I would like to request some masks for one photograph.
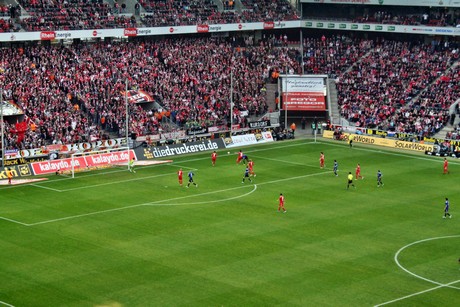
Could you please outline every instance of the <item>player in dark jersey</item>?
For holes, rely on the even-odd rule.
[[[450,204],[448,199],[446,196],[445,201],[445,205],[443,218],[446,218],[448,215],[450,219],[452,216],[449,212],[449,210]]]
[[[245,154],[243,154],[242,159],[243,163],[246,165],[249,161],[248,156]]]
[[[378,170],[377,175],[377,185],[378,187],[382,186],[383,188],[384,184],[382,181],[382,176],[383,176],[380,170]]]
[[[247,180],[248,178],[249,182],[253,182],[252,181],[250,177],[249,169],[250,168],[246,167],[243,177],[242,182],[243,183],[244,183],[246,178]]]
[[[195,187],[198,187],[198,184],[195,183],[193,178],[195,174],[191,171],[189,171],[188,175],[189,181],[187,185],[187,189],[190,185],[191,184],[195,185]]]

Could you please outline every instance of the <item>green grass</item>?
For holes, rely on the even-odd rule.
[[[235,164],[236,155],[222,150],[215,167],[211,166],[210,153],[179,157],[169,164],[139,167],[135,174],[116,168],[77,174],[75,180],[53,175],[45,181],[30,185],[0,186],[0,301],[15,306],[373,306],[392,301],[388,306],[458,306],[460,301],[460,227],[459,162],[450,160],[450,174],[442,175],[442,159],[399,151],[386,151],[380,148],[360,146],[350,149],[343,143],[320,141],[295,140],[243,148],[255,162],[255,184],[241,184],[244,166]],[[194,169],[199,188],[178,186],[176,171]],[[346,174],[355,169],[357,163],[361,164],[364,180],[355,181],[356,189],[346,190]],[[450,198],[452,219],[442,220],[444,196]],[[278,195],[285,194],[287,214],[277,213]],[[384,188],[376,188],[376,173],[379,168],[383,173]],[[319,154],[322,150],[326,156],[326,169],[319,169]],[[339,161],[339,176],[335,177],[331,170],[334,158]]]

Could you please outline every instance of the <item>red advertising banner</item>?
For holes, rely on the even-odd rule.
[[[205,24],[200,24],[198,25],[197,26],[197,33],[205,33],[209,32],[209,25]]]
[[[123,34],[124,32],[124,36],[133,37],[137,36],[138,32],[137,33],[137,28],[125,28]]]
[[[114,164],[121,164],[126,163],[134,157],[134,151],[130,150],[129,153],[126,151],[120,151],[116,152],[95,154],[83,156],[74,157],[74,159],[70,158],[37,162],[31,163],[31,167],[35,175],[40,175],[54,173],[57,171],[67,172],[72,170],[72,162],[74,166],[74,170],[87,168],[106,167],[113,163]]]
[[[44,31],[40,32],[40,39],[43,40],[54,40],[56,37],[56,32],[52,31]]]
[[[263,24],[264,31],[265,30],[274,29],[275,25],[276,24],[272,21],[265,21]]]
[[[287,109],[289,111],[326,111],[326,104],[325,97],[323,93],[315,92],[289,92],[287,93],[283,93],[283,109]]]

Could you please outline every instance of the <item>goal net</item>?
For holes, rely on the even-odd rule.
[[[122,147],[118,148],[113,148],[102,150],[98,150],[87,152],[81,152],[72,154],[71,159],[71,175],[73,179],[76,173],[93,170],[109,168],[114,167],[120,167],[125,168],[129,170],[131,166],[129,162],[134,158],[134,152],[127,147]]]

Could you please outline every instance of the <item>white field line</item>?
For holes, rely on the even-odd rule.
[[[417,244],[429,241],[440,239],[444,239],[460,237],[460,235],[450,235],[452,236],[437,237],[425,239],[413,242],[402,247],[395,253],[394,260],[399,267],[404,271],[409,274],[417,278],[429,282],[438,286],[432,288],[411,294],[395,299],[373,306],[375,307],[382,306],[399,301],[428,292],[435,290],[440,288],[447,287],[454,289],[460,290],[460,287],[453,286],[453,284],[460,283],[460,279],[455,281],[447,283],[440,283],[421,276],[414,273],[410,271],[401,265],[398,259],[400,253],[407,248]]]
[[[39,185],[35,184],[31,185],[34,186],[38,188],[48,189],[57,192],[65,192],[78,190],[83,189],[95,188],[103,186],[121,183],[137,181],[154,178],[166,176],[170,176],[175,174],[177,173],[169,173],[167,174],[163,174],[151,176],[141,177],[139,177],[128,179],[116,181],[112,181],[104,183],[78,187],[75,188],[63,189],[60,190]],[[193,169],[189,168],[192,170],[196,170],[198,169]]]
[[[34,184],[30,184],[30,185],[35,187],[38,188],[50,190],[56,192],[62,192],[62,190],[56,189],[42,185]]]
[[[384,146],[382,149],[377,149],[358,147],[353,147],[353,148],[349,150],[354,150],[365,151],[384,154],[388,155],[399,156],[414,159],[427,161],[439,163],[443,163],[443,159],[439,159],[439,157],[431,156],[431,158],[427,157],[415,156],[416,151],[412,154],[408,152],[409,153],[394,152],[387,150],[386,151]],[[348,146],[349,145],[339,144],[335,144],[327,142],[318,142],[318,144],[326,144],[331,146],[342,147]],[[460,161],[458,162],[449,160],[449,163],[460,165]]]
[[[67,220],[100,214],[117,211],[139,207],[144,206],[172,206],[171,202],[187,198],[196,197],[212,194],[230,191],[248,187],[250,185],[240,186],[221,190],[202,193],[198,194],[184,196],[145,203],[110,209],[97,211],[92,212],[83,214],[75,215],[33,223],[25,223],[14,220],[1,217],[0,218],[10,222],[18,224],[29,227],[38,225]],[[257,189],[257,186],[276,183],[284,181],[288,181],[320,175],[329,174],[325,172],[310,174],[299,176],[275,180],[267,182],[259,183],[257,185],[253,185],[253,190],[249,193],[228,198],[224,199],[217,200],[204,202],[195,202],[191,203],[175,204],[178,205],[186,205],[201,204],[221,202],[227,201],[246,196],[253,192]]]
[[[77,178],[73,178],[69,176],[61,176],[66,178],[60,180],[77,180],[82,178],[89,177],[105,175],[112,173],[121,172],[127,172],[127,169],[117,170],[107,172],[93,173],[95,172],[82,175]],[[172,163],[156,164],[145,166],[140,166],[139,168],[153,167],[162,166],[169,166],[173,165],[176,167],[181,167],[185,169],[194,170],[198,170],[195,168],[189,167],[175,163],[176,162],[170,162]],[[180,161],[180,163],[187,163],[196,161],[207,160],[211,157],[201,157],[199,158],[189,159],[184,161]],[[308,145],[315,144],[310,142],[311,143],[303,143],[289,144],[282,147],[290,147]],[[278,147],[272,146],[272,147],[261,149],[256,149],[247,152],[252,152],[272,150],[278,149]],[[54,181],[43,181],[42,184],[52,184]],[[42,187],[42,185],[36,184],[32,186],[38,187]],[[154,178],[152,177],[143,177],[146,178]],[[59,192],[60,190],[55,189]],[[236,155],[236,153],[233,155],[232,156]],[[88,186],[83,187],[87,188]]]
[[[177,167],[185,169],[191,170],[193,171],[198,169],[190,167],[189,167],[173,163],[168,163],[170,164],[166,164],[169,165],[174,164],[175,167]]]
[[[389,304],[406,299],[412,297],[425,293],[436,290],[440,288],[447,287],[451,287],[451,285],[456,283],[460,282],[460,280],[458,280],[446,284],[442,284],[438,286],[428,289],[421,291],[408,295],[389,301],[375,305],[373,306],[376,307],[383,306]],[[457,289],[459,288],[455,287],[453,287]]]
[[[318,165],[314,165],[302,163],[295,162],[282,160],[281,159],[277,159],[269,158],[261,156],[252,156],[260,159],[264,159],[264,160],[280,162],[286,164],[288,164],[302,166],[315,168],[319,168],[319,163],[318,161]],[[322,169],[327,169],[326,167]]]
[[[18,224],[25,226],[30,226],[26,223],[25,223],[11,219],[5,217],[1,217],[0,215],[0,219],[3,220],[13,223]]]
[[[287,141],[286,143],[282,142],[278,142],[272,143],[270,147],[254,149],[246,152],[252,153],[255,152],[259,152],[271,150],[278,150],[280,146],[284,148],[289,147],[293,147],[309,145],[324,145],[340,147],[348,147],[348,145],[339,143],[335,144],[331,142],[310,142],[298,141],[296,140],[292,142]],[[354,147],[353,150],[365,151],[397,156],[434,162],[443,163],[442,159],[419,157],[409,153],[406,154],[377,149],[366,148],[362,148]],[[88,177],[106,175],[113,172],[123,172],[128,171],[124,169],[108,172],[94,173],[90,173],[86,175],[79,176],[77,179],[83,178]],[[142,166],[142,168],[146,167],[169,166],[173,165],[175,166],[195,170],[192,168],[188,167],[177,164],[174,162],[171,163],[157,164],[146,166]],[[45,188],[45,185],[51,184],[55,181],[44,181],[39,184],[30,184],[33,186],[39,188]],[[209,157],[203,157],[199,158],[190,159],[185,161],[181,161],[180,163],[185,163],[203,160],[210,159]],[[71,177],[63,176],[62,180],[76,180],[76,179]],[[51,188],[47,189],[58,192],[62,192],[63,191]],[[450,163],[455,164],[460,164],[460,162],[450,161]],[[282,161],[285,163],[290,163],[287,161]],[[88,189],[88,186],[83,187]],[[304,165],[307,166],[313,166],[311,165]],[[149,176],[144,178],[150,178]],[[17,187],[15,186],[10,188]]]
[[[254,184],[253,189],[247,193],[240,195],[235,196],[226,198],[213,200],[209,201],[199,201],[190,203],[170,204],[164,204],[165,200],[162,200],[146,204],[144,205],[149,206],[179,206],[198,205],[207,204],[218,203],[222,202],[236,199],[248,196],[250,194],[254,193],[257,189],[257,184]],[[197,195],[193,195],[190,197],[199,196],[200,196],[208,194],[213,194],[216,192],[208,192],[206,193],[202,193]],[[236,188],[229,189],[218,191],[220,192],[232,190],[241,188],[243,187],[238,187]],[[171,200],[175,200],[185,198],[190,198],[186,196],[182,197],[174,198]]]
[[[284,147],[292,147],[308,145],[325,145],[341,147],[349,146],[344,144],[335,144],[327,142],[295,142],[289,144],[284,143],[279,146],[272,146],[264,148],[255,149],[247,152],[257,152],[271,150],[277,150],[280,146]],[[121,181],[107,183],[64,190],[60,190],[47,187],[43,185],[53,181],[45,181],[41,184],[33,184],[34,187],[47,189],[58,192],[63,192],[81,189],[87,189],[91,187],[95,187],[117,183],[120,183],[157,177],[161,176],[165,176],[165,174],[161,175],[157,175],[140,178],[129,179]],[[352,150],[360,150],[400,156],[410,158],[421,159],[429,161],[436,161],[436,160],[427,158],[415,157],[409,154],[402,154],[386,151],[354,147]],[[328,172],[322,172],[320,173],[312,174],[282,179],[264,183],[259,183],[258,185],[268,184],[290,180],[325,174]],[[180,162],[184,163],[208,159],[211,159],[208,157],[203,157],[192,159]],[[7,220],[14,223],[30,226],[31,225],[10,219],[0,217],[0,219]],[[92,176],[105,175],[108,173],[99,173],[97,174],[91,174],[80,177],[81,178]],[[175,165],[174,161],[173,163],[153,165],[151,166],[166,165]],[[289,163],[289,161],[270,159],[285,163]],[[64,180],[76,180],[72,178],[65,178]],[[119,170],[118,172],[127,171],[125,170]],[[121,208],[116,208],[115,210],[120,210]],[[150,165],[145,167],[151,167]],[[178,167],[184,167],[183,165]],[[97,213],[91,213],[96,215]],[[129,207],[122,207],[127,208]]]
[[[160,176],[164,176],[168,174],[160,175],[151,176],[140,178],[130,179],[119,181],[101,184],[97,185],[86,186],[77,188],[67,189],[61,190],[50,188],[45,187],[45,185],[54,183],[51,181],[45,181],[41,184],[33,184],[34,187],[47,189],[58,192],[63,192],[72,191],[80,189],[85,189],[107,185],[120,183],[133,181],[146,179],[153,178]],[[147,167],[164,166],[173,165],[176,167],[181,167],[185,169],[194,170],[198,170],[195,168],[187,167],[173,162],[172,163],[158,164],[150,165],[141,167]],[[118,170],[111,172],[95,173],[82,176],[77,178],[78,179],[87,177],[104,175],[115,172],[124,172],[128,170]],[[190,159],[185,161],[181,161],[181,163],[185,163],[197,161],[210,159],[210,157],[203,157],[199,158]],[[309,142],[311,143],[289,144],[282,147],[290,147],[316,144],[318,143],[313,143]],[[278,149],[278,147],[268,147],[270,148],[258,149],[252,150],[247,152],[254,152],[272,150]],[[75,178],[67,177],[61,180],[75,180]],[[277,161],[288,163],[284,161],[279,160]]]
[[[398,267],[400,268],[407,273],[417,278],[440,286],[445,286],[445,284],[434,281],[416,274],[410,271],[401,265],[398,259],[400,253],[407,248],[417,244],[425,242],[434,240],[443,239],[453,238],[460,237],[460,235],[450,235],[452,236],[437,237],[425,239],[413,242],[404,246],[401,248],[395,253],[394,260]],[[460,290],[460,288],[452,286],[452,288],[454,288]]]
[[[399,152],[394,152],[389,150],[384,147],[375,146],[380,149],[376,149],[361,147],[354,147],[349,150],[354,150],[371,152],[389,155],[404,157],[408,158],[428,161],[440,163],[443,163],[443,159],[440,159],[434,156],[430,157],[423,157],[415,155],[416,152],[411,153],[409,150],[407,153]],[[348,144],[337,143],[330,141],[302,142],[298,143],[294,141],[296,143],[285,144],[278,146],[274,146],[266,148],[259,149],[255,149],[247,152],[254,152],[270,150],[278,150],[280,146],[281,148],[290,147],[309,145],[325,145],[337,147],[349,147]],[[449,163],[456,164],[460,164],[460,159],[459,162],[449,160]],[[275,142],[275,144],[282,143],[280,142]]]
[[[158,201],[139,204],[123,207],[110,209],[83,214],[71,216],[55,219],[49,220],[28,224],[22,224],[28,226],[34,226],[49,223],[66,220],[72,219],[104,213],[117,211],[134,208],[144,206],[173,206],[199,204],[207,203],[220,202],[231,200],[242,197],[246,196],[252,193],[258,188],[255,184],[252,190],[248,193],[241,195],[229,198],[207,202],[202,202],[175,204],[162,204],[164,203],[187,198],[196,197],[233,190],[248,187],[246,186],[241,186],[233,188],[203,193],[192,195],[183,196],[174,198],[166,199]]]
[[[15,306],[2,301],[0,301],[0,305],[10,307],[15,307]]]

